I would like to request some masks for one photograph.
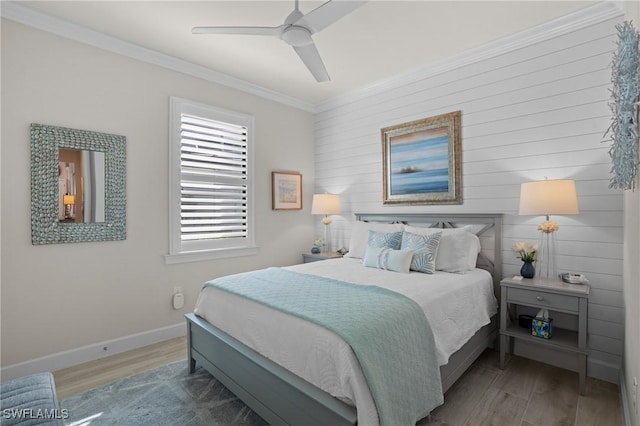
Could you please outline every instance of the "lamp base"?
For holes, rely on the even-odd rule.
[[[331,224],[331,219],[327,217],[324,217],[330,220],[326,223],[323,218],[323,223],[325,224],[324,229],[324,238],[323,251],[326,252],[332,251],[331,237],[331,233],[329,228],[330,222]]]
[[[556,232],[541,232],[539,237],[538,246],[538,250],[536,258],[536,266],[537,276],[540,278],[545,278],[550,279],[557,278],[557,267],[556,263],[557,243],[557,239]]]
[[[71,214],[71,204],[66,204],[65,207],[65,219],[72,219]]]

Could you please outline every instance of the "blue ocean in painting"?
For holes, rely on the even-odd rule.
[[[443,135],[405,143],[392,144],[390,148],[391,160],[390,158],[391,174],[390,179],[391,195],[399,195],[425,193],[449,192],[448,147],[448,137]]]
[[[439,169],[422,171],[405,173],[393,173],[391,177],[391,195],[399,195],[419,193],[448,192],[448,168],[443,169]]]

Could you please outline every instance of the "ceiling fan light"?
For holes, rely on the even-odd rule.
[[[284,30],[281,36],[282,40],[283,40],[290,45],[296,47],[300,47],[308,45],[312,43],[311,32],[307,29],[303,27],[299,26],[290,26]]]

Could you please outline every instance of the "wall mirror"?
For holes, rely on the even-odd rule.
[[[126,239],[126,138],[122,136],[39,124],[31,124],[31,178],[32,241],[33,245],[78,242],[120,240]]]

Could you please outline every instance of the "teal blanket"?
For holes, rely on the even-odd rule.
[[[358,285],[277,268],[267,269],[223,277],[204,284],[229,292],[243,296],[283,312],[310,321],[334,332],[350,345],[360,364],[377,408],[380,424],[384,426],[413,425],[443,401],[439,367],[437,362],[432,331],[421,308],[412,300],[402,295],[380,287]]]

